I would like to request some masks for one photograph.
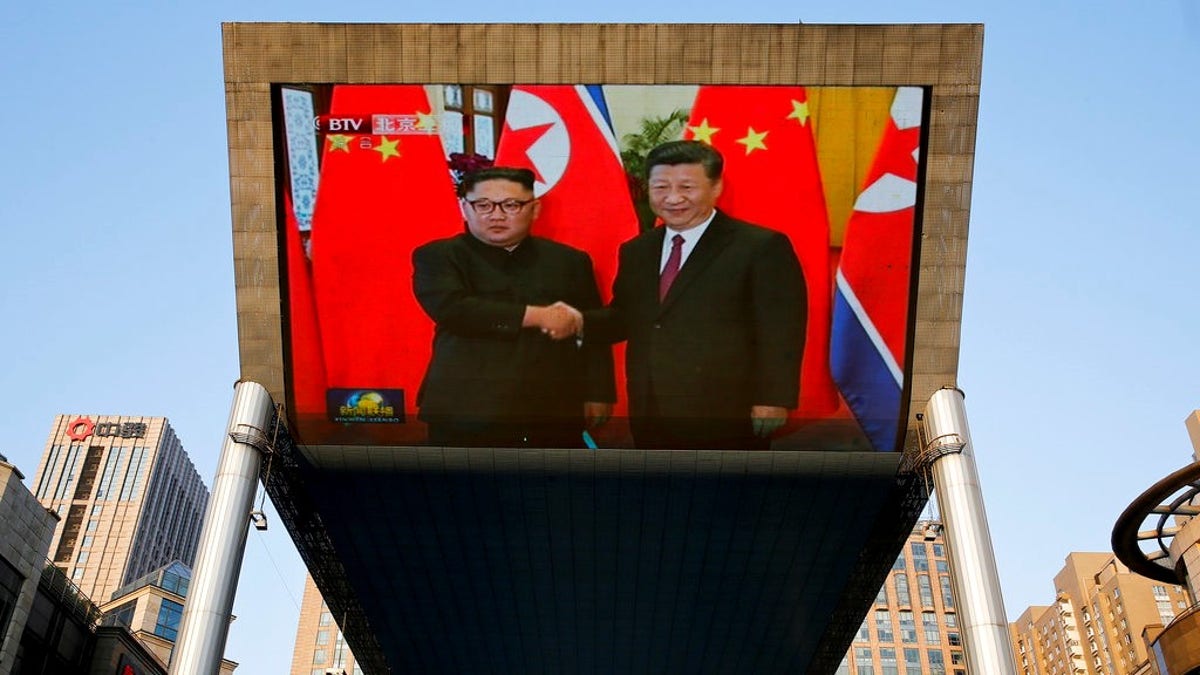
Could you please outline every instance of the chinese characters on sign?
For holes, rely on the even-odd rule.
[[[97,423],[88,418],[77,418],[68,424],[66,435],[74,441],[81,441],[93,435],[97,437],[144,438],[147,431],[147,423],[121,422],[105,422]]]

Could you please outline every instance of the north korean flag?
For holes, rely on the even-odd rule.
[[[601,89],[597,86],[571,85],[513,86],[496,157],[496,165],[530,168],[536,175],[535,192],[542,204],[540,215],[533,228],[534,234],[587,251],[592,257],[602,297],[608,301],[616,271],[617,253],[620,244],[638,234],[638,222]]]
[[[638,234],[638,222],[601,87],[580,85],[513,86],[497,151],[496,165],[529,168],[536,174],[535,193],[541,200],[541,212],[532,233],[586,251],[592,259],[602,300],[609,302],[616,272],[619,245]],[[618,392],[624,392],[624,344],[614,347]],[[619,400],[613,416],[624,417],[627,410],[625,400]]]
[[[836,279],[830,363],[833,377],[854,415],[876,451],[895,451],[900,428],[909,314],[920,135],[923,95],[921,88],[905,87],[897,88],[890,119],[847,226]]]

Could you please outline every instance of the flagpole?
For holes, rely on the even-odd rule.
[[[939,506],[945,530],[944,534],[968,666],[968,672],[992,675],[1013,675],[1017,673],[998,573],[963,402],[963,394],[959,389],[946,387],[933,393],[922,419],[922,457],[925,465],[931,467]]]

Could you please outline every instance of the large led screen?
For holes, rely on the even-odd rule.
[[[896,451],[903,440],[909,385],[927,89],[917,87],[478,85],[297,85],[274,87],[288,413],[294,434],[305,444],[446,445]]]

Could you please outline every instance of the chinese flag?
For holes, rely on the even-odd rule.
[[[533,228],[534,234],[587,251],[592,259],[602,300],[609,301],[616,272],[619,245],[638,234],[638,223],[614,134],[606,117],[607,111],[600,88],[581,85],[550,85],[546,86],[516,86],[512,90],[496,158],[496,165],[529,168],[536,174],[535,193],[541,198],[541,212]],[[619,403],[613,411],[618,419],[626,414],[623,356],[625,347],[619,344],[614,351]]]
[[[848,223],[837,273],[837,291],[834,299],[831,362],[834,377],[854,415],[877,451],[894,451],[900,427],[911,281],[918,163],[923,96],[921,88],[903,87],[897,89],[891,111],[891,116]]]
[[[326,375],[314,299],[311,267],[303,245],[289,190],[284,196],[286,239],[287,289],[291,342],[292,388],[296,413],[323,415],[325,410]]]
[[[828,416],[838,407],[838,396],[829,373],[829,353],[831,298],[829,224],[805,89],[792,86],[700,86],[684,136],[708,143],[721,152],[725,162],[723,191],[717,205],[724,212],[738,219],[780,231],[789,236],[803,269],[808,294],[807,325],[800,386],[800,406],[791,416],[809,420]]]
[[[339,388],[392,388],[405,390],[406,413],[414,415],[416,393],[430,357],[433,325],[419,307],[412,292],[411,250],[424,242],[461,233],[463,222],[441,142],[425,91],[420,85],[334,86],[329,114],[352,116],[391,115],[412,123],[394,125],[395,134],[329,134],[323,138],[323,159],[313,218],[312,252],[315,299],[329,387]]]

